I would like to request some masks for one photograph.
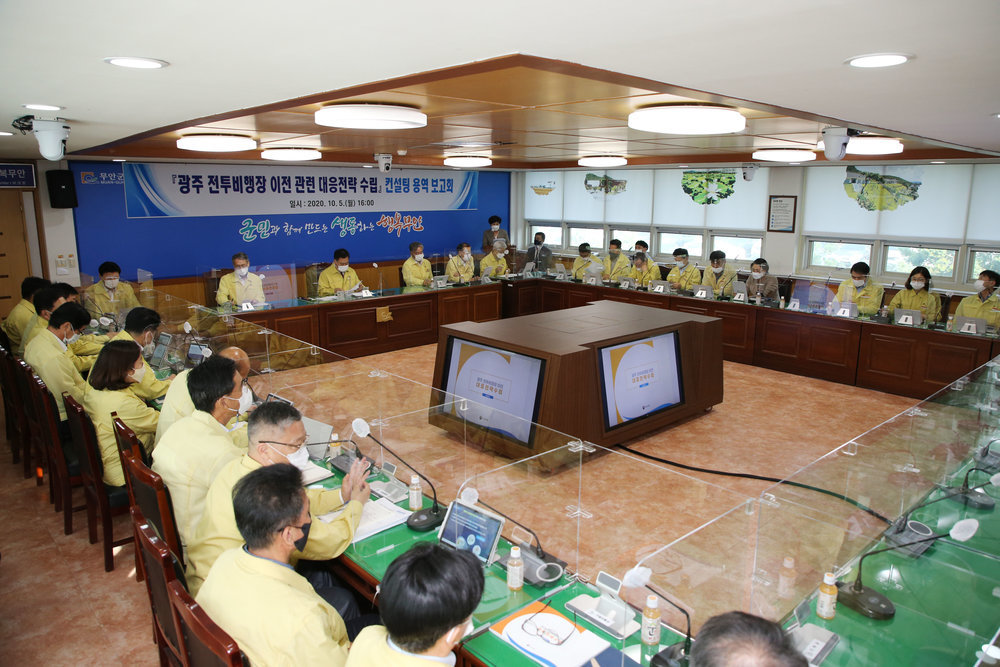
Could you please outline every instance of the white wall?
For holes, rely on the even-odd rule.
[[[47,268],[49,278],[55,282],[65,282],[79,287],[80,280],[77,245],[76,241],[73,209],[55,209],[50,206],[48,189],[45,173],[50,170],[68,168],[66,162],[53,162],[41,160],[35,163],[38,174],[39,197],[42,203],[38,214],[42,221],[42,229],[46,250],[45,256],[41,260]],[[31,252],[40,253],[37,245]]]
[[[764,240],[764,257],[768,260],[771,274],[779,276],[794,273],[800,245],[799,241],[802,227],[803,202],[802,191],[804,172],[803,167],[781,167],[769,165],[769,195],[798,196],[794,227],[795,233],[766,232]]]

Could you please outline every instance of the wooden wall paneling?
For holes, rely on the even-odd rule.
[[[858,349],[860,341],[860,323],[852,320],[843,320],[822,316],[778,310],[759,309],[756,316],[754,364],[786,372],[849,384],[855,384],[858,361]]]
[[[571,282],[566,295],[566,305],[563,307],[572,308],[582,306],[602,298],[600,291],[604,288],[599,288]],[[543,311],[549,310],[543,305]]]
[[[319,318],[317,309],[311,308],[301,312],[284,314],[281,310],[277,311],[268,327],[285,335],[314,345],[321,345],[321,340],[319,334]],[[294,309],[298,312],[303,309]]]
[[[752,364],[754,355],[756,320],[756,308],[740,304],[719,302],[711,310],[711,315],[722,319],[722,347],[724,359],[741,363]]]
[[[472,319],[477,322],[489,321],[500,319],[501,315],[501,308],[500,297],[501,293],[497,290],[477,290],[472,293]],[[537,294],[536,290],[532,289],[528,293]]]
[[[546,282],[541,284],[539,291],[539,305],[538,312],[547,312],[557,310],[565,309],[567,305],[569,289],[566,283],[553,282],[551,283]]]
[[[472,319],[472,311],[471,296],[468,291],[455,289],[440,293],[438,300],[438,324],[443,325],[470,320]]]
[[[339,349],[345,345],[376,345],[379,341],[379,325],[376,321],[376,302],[368,301],[348,306],[347,304],[331,304],[320,308],[320,336],[323,347],[342,354]]]
[[[406,344],[397,344],[392,349],[432,343],[437,339],[437,297],[433,292],[425,295],[412,295],[406,298],[392,299],[390,306],[393,319],[387,323],[387,331],[386,336],[389,342],[394,342],[405,338]]]

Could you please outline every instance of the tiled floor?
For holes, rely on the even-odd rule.
[[[20,466],[11,466],[8,446],[2,445],[0,469],[0,663],[6,665],[70,663],[83,664],[155,664],[159,661],[151,638],[151,619],[144,585],[135,581],[132,546],[118,549],[113,573],[104,573],[100,546],[88,544],[84,513],[76,513],[74,534],[63,535],[61,518],[47,502],[47,489],[22,478]],[[909,399],[727,362],[725,366],[725,401],[708,414],[629,444],[640,451],[701,467],[784,476],[915,403]],[[362,363],[424,383],[431,383],[435,346],[426,346],[360,359]],[[691,472],[695,476],[740,493],[756,495],[767,483]],[[121,517],[116,535],[127,533],[127,519]]]

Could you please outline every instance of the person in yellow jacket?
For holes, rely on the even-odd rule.
[[[68,303],[57,308],[48,321],[46,330],[34,338],[25,350],[24,359],[44,382],[55,399],[61,421],[67,420],[62,394],[67,393],[82,405],[86,388],[86,384],[79,371],[74,367],[67,350],[67,346],[89,324],[90,316],[80,304]]]
[[[480,274],[493,278],[501,277],[508,273],[508,266],[504,257],[507,252],[507,247],[504,241],[498,239],[494,244],[491,252],[480,260]]]
[[[475,264],[471,250],[471,245],[467,243],[459,243],[456,249],[458,254],[450,258],[446,268],[448,282],[461,282],[465,283],[473,281],[474,276]]]
[[[120,487],[126,483],[113,427],[112,411],[134,431],[147,454],[151,453],[159,414],[131,391],[131,386],[140,381],[146,370],[142,362],[141,351],[137,346],[129,341],[111,341],[102,349],[87,379],[88,387],[84,394],[83,406],[94,425],[103,463],[103,480],[106,485]]]
[[[1000,274],[991,270],[985,270],[979,274],[975,286],[978,293],[966,297],[961,301],[956,312],[956,316],[978,318],[986,320],[988,326],[1000,327],[1000,297],[995,290],[1000,279]]]
[[[259,275],[250,272],[250,263],[246,253],[238,252],[232,256],[233,272],[222,276],[216,294],[216,300],[219,305],[233,304],[237,308],[241,307],[245,302],[255,306],[266,303],[266,297],[264,293],[262,281]]]
[[[346,663],[350,641],[344,621],[333,607],[319,596],[308,581],[290,566],[290,560],[298,545],[307,543],[312,522],[309,510],[309,500],[303,489],[300,470],[289,464],[278,464],[253,470],[237,483],[232,501],[237,528],[246,544],[225,552],[217,559],[196,597],[196,601],[219,626],[234,639],[253,665],[319,665],[339,667]]]
[[[188,387],[196,410],[190,416],[180,419],[170,427],[154,448],[152,469],[161,475],[170,492],[178,530],[183,546],[189,543],[201,518],[208,489],[218,474],[230,461],[239,459],[247,450],[238,446],[226,425],[239,410],[241,390],[241,380],[234,361],[214,354],[192,370],[188,377]]]
[[[673,256],[675,261],[675,265],[668,274],[667,279],[673,289],[678,290],[692,290],[694,286],[701,284],[702,278],[701,271],[696,267],[689,264],[689,254],[687,250],[683,248],[676,248],[673,252]]]
[[[8,314],[0,326],[11,342],[11,348],[9,352],[13,353],[18,349],[23,349],[22,338],[25,331],[37,313],[34,308],[32,298],[37,291],[52,284],[47,279],[30,276],[21,281],[21,299]]]
[[[660,280],[661,276],[658,265],[650,261],[647,255],[641,252],[635,254],[633,258],[633,267],[629,276],[634,280],[637,287],[648,287],[651,281],[656,280]]]
[[[725,253],[719,249],[711,252],[709,256],[710,264],[710,268],[704,272],[703,283],[712,287],[715,298],[722,296],[732,297],[733,293],[733,284],[737,278],[737,273],[735,269],[727,266],[726,257]]]
[[[67,302],[80,302],[75,288],[64,283],[56,283],[52,287],[39,290],[34,297],[36,301],[35,309],[38,314],[25,330],[23,340],[25,346],[36,336],[46,330],[52,310]],[[84,334],[77,337],[68,347],[68,353],[75,367],[82,373],[89,370],[93,365],[103,345],[108,342],[108,337],[103,335]]]
[[[612,239],[609,243],[609,252],[608,257],[604,258],[603,263],[604,268],[603,279],[617,282],[622,278],[630,277],[632,268],[627,255],[621,252],[621,241],[617,239]]]
[[[484,588],[483,569],[476,557],[466,550],[451,550],[430,542],[419,542],[389,565],[380,584],[378,602],[383,625],[368,627],[361,631],[352,645],[347,662],[347,667],[431,667],[447,660],[455,646],[471,628],[471,616],[480,602]]]
[[[873,315],[881,308],[885,292],[881,286],[870,281],[869,277],[870,271],[869,265],[864,262],[858,262],[851,266],[851,280],[845,280],[839,286],[835,298],[840,304],[853,303],[857,304],[859,315]]]
[[[572,278],[575,280],[582,280],[587,276],[588,268],[602,267],[601,261],[594,257],[589,243],[583,243],[578,246],[579,257],[575,259],[572,268]]]
[[[115,262],[108,261],[101,264],[98,271],[101,280],[87,288],[84,293],[84,304],[94,319],[106,314],[117,314],[139,305],[131,284],[120,282],[121,267]]]
[[[921,266],[917,266],[910,273],[903,289],[899,290],[890,301],[888,309],[891,316],[897,308],[909,310],[916,310],[920,312],[925,323],[931,323],[939,321],[941,317],[941,303],[939,295],[930,293],[931,277],[928,268]]]
[[[263,404],[252,414],[249,425],[250,445],[247,454],[227,464],[212,483],[206,497],[204,511],[196,529],[193,540],[187,546],[187,584],[192,595],[196,595],[215,561],[222,553],[243,543],[233,511],[233,489],[238,481],[254,470],[279,463],[290,463],[300,468],[309,465],[308,452],[304,446],[307,436],[299,411],[291,405],[276,401]],[[357,459],[346,477],[340,490],[305,489],[310,501],[310,515],[313,521],[308,540],[303,548],[292,552],[291,561],[293,567],[300,558],[315,561],[324,561],[338,556],[350,545],[361,516],[363,505],[369,500],[370,494],[365,475],[366,463]],[[316,518],[344,506],[346,510],[329,524]],[[355,604],[352,614],[337,610],[346,621],[359,615]],[[351,595],[340,596],[351,601]]]
[[[119,332],[112,340],[132,341],[140,347],[146,356],[150,356],[155,348],[154,342],[161,323],[161,319],[158,313],[151,309],[143,307],[135,307],[127,314],[123,330]],[[165,394],[174,375],[170,375],[166,380],[159,380],[144,358],[143,363],[146,369],[141,380],[132,388],[134,393],[140,398],[147,401],[155,399]]]
[[[22,356],[27,345],[35,336],[46,330],[51,313],[66,302],[65,298],[61,290],[53,286],[49,286],[38,290],[32,298],[33,307],[36,313],[22,332],[21,343],[14,351],[17,355]]]
[[[424,248],[422,243],[418,242],[411,242],[409,246],[410,257],[404,263],[402,267],[402,274],[404,285],[409,287],[422,286],[427,287],[431,285],[433,277],[431,263],[424,258]]]
[[[350,256],[348,250],[341,248],[334,251],[334,262],[321,273],[318,282],[318,296],[330,296],[343,291],[349,291],[360,285],[361,281],[354,269],[349,266]]]

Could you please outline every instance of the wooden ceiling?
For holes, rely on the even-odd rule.
[[[260,160],[259,151],[236,153],[202,153],[176,149],[178,137],[193,132],[238,132],[254,136],[262,148],[291,146],[316,147],[323,153],[322,162],[372,164],[374,153],[393,153],[395,165],[441,166],[446,154],[487,154],[493,156],[493,169],[550,169],[575,167],[578,157],[603,154],[624,155],[631,165],[712,164],[750,161],[752,151],[762,148],[814,148],[824,126],[843,125],[903,139],[903,154],[862,158],[881,161],[983,158],[982,154],[878,128],[715,95],[599,69],[531,56],[512,55],[196,120],[144,133],[73,154],[92,156],[136,158]],[[740,133],[710,136],[660,135],[627,128],[628,113],[643,106],[679,102],[713,102],[737,107],[748,119],[747,128]],[[335,129],[314,124],[313,111],[333,102],[395,103],[417,107],[429,116],[425,128],[393,131]]]

